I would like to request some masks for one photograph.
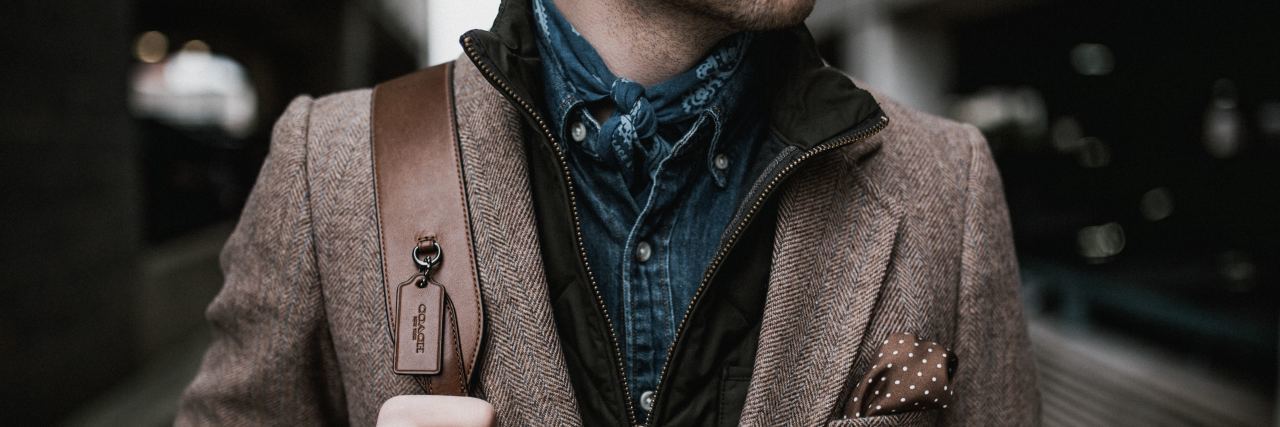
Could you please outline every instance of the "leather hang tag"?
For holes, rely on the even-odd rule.
[[[396,329],[394,372],[398,374],[433,375],[440,373],[442,369],[442,355],[444,336],[444,290],[441,285],[429,280],[425,274],[416,274],[408,280],[398,285],[398,295],[396,307]]]
[[[452,62],[448,62],[377,86],[372,93],[369,131],[381,258],[381,280],[386,300],[385,311],[394,372],[436,372],[431,378],[414,378],[428,394],[466,395],[475,373],[485,328],[484,307],[472,245],[465,178],[457,131]],[[434,285],[412,291],[397,281],[425,272]],[[419,303],[414,301],[428,301],[422,322],[422,353],[418,353],[418,342],[412,334]],[[445,245],[450,250],[451,262],[446,266],[442,258]],[[415,251],[412,263],[402,257],[411,247]],[[432,287],[438,287],[444,296],[431,296]],[[437,308],[442,297],[444,310]]]

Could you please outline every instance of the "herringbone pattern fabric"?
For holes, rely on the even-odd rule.
[[[420,387],[408,377],[395,375],[390,371],[392,340],[386,313],[386,299],[383,291],[371,168],[371,152],[368,144],[370,91],[358,91],[321,98],[314,102],[310,124],[301,124],[309,129],[307,167],[315,218],[313,229],[316,251],[313,255],[319,266],[318,283],[325,299],[324,313],[328,325],[334,332],[332,339],[342,375],[341,379],[346,398],[345,408],[332,408],[333,411],[345,411],[351,424],[369,424],[374,421],[382,401],[399,394],[420,392]],[[361,372],[351,377],[346,372]],[[307,357],[299,354],[285,357]]]
[[[458,61],[455,73],[460,134],[483,297],[488,308],[489,332],[482,371],[482,387],[487,398],[494,406],[503,425],[553,426],[581,424],[560,345],[556,333],[536,230],[528,173],[518,114],[484,78],[476,67],[464,58]]]
[[[215,342],[208,351],[202,369],[184,395],[179,410],[177,425],[277,425],[345,418],[339,370],[325,320],[311,230],[314,216],[310,210],[311,195],[306,174],[306,123],[313,109],[309,98],[294,101],[274,129],[271,153],[245,206],[244,215],[224,249],[221,260],[226,283],[206,314],[215,332]],[[302,353],[312,357],[299,358]]]
[[[881,105],[892,120],[890,126],[873,138],[812,163],[794,177],[784,194],[759,354],[742,422],[746,425],[972,425],[1038,425],[1039,399],[1034,382],[1034,367],[1017,293],[1019,282],[1002,187],[985,141],[975,129],[919,113],[885,100]],[[873,365],[877,347],[889,334],[912,332],[954,348],[961,361],[954,378],[956,401],[947,410],[842,421],[852,383]]]
[[[835,419],[826,424],[827,427],[915,427],[932,426],[938,424],[933,412],[922,412],[910,412],[885,416],[881,416],[862,418],[856,418],[854,417]]]
[[[753,426],[798,425],[869,426],[910,425],[1034,425],[1038,417],[1038,397],[1025,327],[1017,297],[1018,277],[1000,181],[986,144],[976,130],[919,113],[882,101],[892,124],[875,137],[811,159],[781,189],[778,230],[757,360],[741,422]],[[222,254],[226,285],[207,312],[217,334],[199,374],[180,402],[179,425],[372,425],[382,402],[395,395],[424,393],[411,378],[391,373],[391,342],[382,285],[369,144],[369,91],[361,90],[313,100],[303,97],[293,103],[275,127],[271,152],[239,225]],[[494,404],[502,425],[570,425],[581,424],[554,326],[537,237],[523,147],[523,126],[516,110],[464,59],[455,70],[460,139],[480,278],[489,331],[482,352],[479,394]],[[873,363],[880,340],[897,332],[912,332],[953,348],[960,361],[954,379],[956,399],[949,409],[863,419],[841,419],[852,385]]]
[[[782,199],[771,276],[755,370],[742,420],[744,425],[821,425],[831,417],[847,380],[840,367],[852,366],[855,352],[863,338],[865,324],[871,314],[880,291],[880,281],[893,249],[899,215],[868,191],[851,165],[835,153],[818,160],[795,177]]]

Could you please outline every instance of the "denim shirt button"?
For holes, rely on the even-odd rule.
[[[713,160],[713,164],[716,169],[723,171],[729,168],[729,159],[727,155],[723,154],[717,154]]]
[[[587,136],[587,130],[584,124],[580,121],[572,123],[570,130],[570,135],[572,139],[576,142],[581,142],[585,140]]]
[[[641,394],[640,399],[640,405],[643,410],[647,412],[651,412],[654,406],[656,395],[654,391],[650,390],[651,391],[645,391]]]
[[[643,241],[637,244],[634,255],[637,261],[643,263],[650,259],[652,252],[652,247],[647,241]]]

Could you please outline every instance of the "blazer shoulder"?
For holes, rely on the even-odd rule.
[[[371,100],[371,89],[360,89],[327,95],[319,98],[314,98],[309,95],[300,95],[294,98],[276,122],[273,130],[271,148],[272,152],[287,150],[309,150],[343,147],[363,143],[367,146]]]
[[[968,190],[968,182],[975,166],[991,166],[990,150],[984,137],[975,127],[920,111],[901,104],[892,98],[877,93],[876,97],[890,124],[876,137],[881,138],[879,153],[868,160],[863,168],[910,204],[928,204],[935,201],[963,198]]]
[[[307,95],[298,96],[291,102],[274,127],[268,161],[273,164],[287,164],[303,176],[298,191],[325,189],[324,194],[313,193],[310,200],[313,209],[335,203],[344,204],[373,197],[364,193],[372,189],[371,138],[369,123],[371,92],[368,88],[313,98]]]
[[[931,163],[944,168],[958,167],[963,170],[967,168],[975,149],[987,150],[987,143],[979,131],[971,125],[926,113],[904,105],[891,98],[878,96],[882,110],[891,119],[891,124],[884,132],[885,142],[884,147],[892,154],[897,154],[900,159]]]
[[[368,147],[370,139],[370,123],[372,104],[372,89],[365,88],[328,95],[315,100],[309,124],[309,142],[315,150],[339,150]]]

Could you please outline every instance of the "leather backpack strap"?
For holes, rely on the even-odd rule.
[[[375,86],[372,97],[371,129],[377,220],[381,242],[382,275],[387,301],[387,317],[396,353],[395,371],[413,375],[428,394],[466,395],[482,340],[484,315],[472,245],[462,165],[456,133],[456,121],[452,89],[453,63],[448,62]],[[419,305],[416,298],[405,317],[413,320],[405,324],[398,309],[402,284],[423,272],[420,260],[439,254],[438,263],[427,268],[424,278],[443,287],[443,303]],[[402,367],[401,356],[418,358],[411,368]],[[424,327],[420,319],[441,319]],[[397,324],[412,325],[412,330],[401,331]]]

